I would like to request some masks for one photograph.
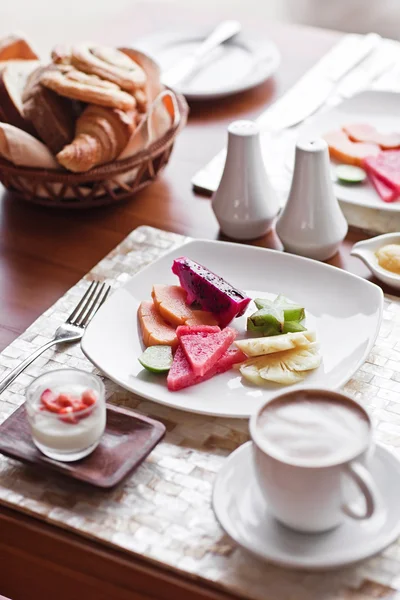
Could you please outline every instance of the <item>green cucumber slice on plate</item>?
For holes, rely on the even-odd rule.
[[[366,178],[366,172],[362,168],[355,166],[351,165],[341,164],[336,167],[335,172],[337,178],[340,182],[348,184],[353,184],[362,183]]]
[[[172,364],[173,358],[171,346],[164,346],[159,345],[148,347],[138,359],[142,366],[152,373],[164,373],[168,372]]]

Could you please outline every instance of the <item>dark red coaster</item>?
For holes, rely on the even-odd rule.
[[[107,405],[107,422],[105,432],[99,445],[92,454],[78,461],[67,463],[60,462],[44,456],[33,444],[24,404],[0,425],[0,453],[12,458],[31,464],[49,468],[74,479],[82,481],[101,488],[110,488],[117,484],[143,461],[165,434],[165,426],[160,422],[124,409]]]

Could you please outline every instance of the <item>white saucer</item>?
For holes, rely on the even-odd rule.
[[[239,34],[215,50],[206,61],[203,67],[188,82],[175,85],[174,89],[185,95],[188,100],[207,100],[220,98],[250,89],[264,82],[276,72],[280,62],[280,54],[275,44],[267,39],[261,42],[251,42]],[[159,63],[161,70],[165,71],[176,64],[184,57],[194,51],[209,33],[209,31],[199,32],[177,31],[175,32],[157,33],[135,41],[133,45],[139,50],[146,53]]]
[[[213,494],[213,508],[217,519],[227,534],[238,544],[259,557],[281,566],[311,570],[333,569],[357,562],[379,552],[396,540],[400,533],[400,462],[387,450],[381,446],[377,446],[370,470],[385,500],[385,508],[372,519],[362,522],[356,522],[349,518],[337,529],[323,534],[305,534],[297,533],[281,525],[269,514],[255,478],[252,459],[252,442],[248,442],[231,454],[218,474],[215,482]]]

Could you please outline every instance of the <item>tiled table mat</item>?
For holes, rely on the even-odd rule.
[[[159,561],[166,567],[190,577],[202,578],[230,593],[253,600],[370,600],[378,598],[400,600],[400,543],[394,544],[380,555],[351,568],[319,574],[279,569],[250,557],[227,538],[217,524],[210,503],[213,480],[228,453],[248,439],[247,421],[215,418],[182,412],[141,399],[106,380],[107,396],[112,403],[129,408],[163,421],[168,434],[137,471],[113,491],[93,491],[59,476],[46,475],[0,455],[0,503],[97,541],[152,561]],[[380,335],[368,360],[346,387],[347,392],[367,405],[375,417],[377,438],[400,456],[400,299],[387,296]],[[185,237],[141,226],[93,269],[84,279],[100,278],[109,280],[114,287],[121,285],[132,275],[170,249],[181,244]],[[63,321],[82,294],[88,281],[82,280],[44,314],[0,355],[0,377],[36,348],[50,339],[57,326]],[[61,350],[50,350],[26,370],[0,398],[0,420],[7,418],[24,400],[24,388],[35,377],[44,371],[66,366],[95,371],[83,356],[77,344]]]

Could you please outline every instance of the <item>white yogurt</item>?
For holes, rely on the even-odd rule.
[[[86,455],[95,448],[104,432],[106,423],[106,409],[104,399],[93,386],[80,384],[63,382],[53,385],[49,382],[49,389],[54,393],[55,397],[62,393],[78,399],[82,396],[83,392],[89,389],[96,394],[96,403],[83,411],[69,415],[62,415],[46,410],[41,410],[42,403],[40,398],[44,388],[42,386],[26,405],[34,443],[47,455],[62,460],[76,460]],[[74,417],[78,415],[83,415],[75,422],[66,422],[65,419],[69,416]]]

